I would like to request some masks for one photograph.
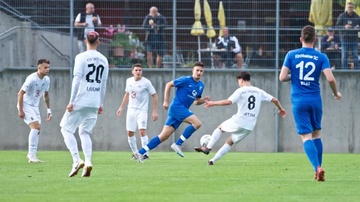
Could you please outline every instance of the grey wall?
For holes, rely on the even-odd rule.
[[[358,72],[337,72],[335,73],[343,98],[340,102],[333,98],[332,93],[325,79],[321,78],[321,88],[323,96],[323,114],[322,131],[325,152],[354,153],[360,153],[360,139],[357,134],[360,128],[360,110],[359,103],[360,77]],[[285,119],[279,118],[279,125],[276,126],[275,118],[277,113],[276,107],[270,103],[263,103],[259,119],[255,130],[246,138],[235,147],[231,151],[267,152],[302,152],[302,146],[300,138],[296,133],[289,97],[290,83],[279,83],[279,98],[289,115]],[[131,74],[130,70],[111,69],[109,77],[107,93],[104,107],[105,111],[100,115],[92,136],[94,146],[94,150],[129,150],[125,127],[125,112],[121,118],[116,116],[116,112],[121,102],[124,93],[125,81]],[[24,70],[16,69],[6,69],[0,73],[0,84],[1,88],[0,105],[1,116],[0,121],[0,149],[26,150],[29,128],[17,115],[16,105],[18,92],[27,75],[37,70],[28,68]],[[50,71],[51,84],[50,91],[51,106],[53,113],[53,120],[49,122],[45,121],[45,104],[41,101],[40,107],[43,120],[39,146],[39,150],[66,150],[60,130],[59,123],[69,99],[71,88],[69,70],[53,68]],[[210,134],[221,122],[230,117],[237,111],[236,105],[224,107],[216,107],[205,110],[202,106],[192,106],[191,108],[202,122],[202,126],[184,145],[184,151],[192,151],[193,147],[198,146],[200,137],[204,134]],[[226,99],[237,87],[235,76],[237,72],[231,71],[223,72],[207,70],[202,79],[205,84],[204,95],[210,95],[213,100]],[[162,108],[164,85],[173,78],[170,70],[152,70],[144,69],[144,76],[151,80],[159,95],[159,120],[155,122],[149,120],[148,129],[148,134],[151,138],[160,132],[167,117],[167,113]],[[252,84],[263,89],[275,96],[275,72],[253,72]],[[172,141],[172,137],[155,150],[168,151]],[[220,148],[229,134],[224,134],[213,149]],[[176,73],[176,77],[191,74],[190,69],[183,69]],[[186,126],[185,122],[174,135],[178,137]],[[278,126],[279,136],[274,133]]]

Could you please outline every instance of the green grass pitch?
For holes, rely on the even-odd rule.
[[[151,154],[151,159],[140,164],[130,158],[130,152],[104,152],[94,151],[93,156],[93,170],[90,178],[81,178],[81,172],[73,178],[68,177],[71,167],[72,161],[68,151],[38,151],[38,157],[47,162],[38,164],[29,164],[26,160],[26,151],[0,151],[0,201],[6,202],[21,201],[67,201],[144,201],[160,201],[183,202],[202,201],[206,202],[213,201],[316,201],[337,202],[356,201],[360,200],[359,154],[324,154],[325,182],[317,182],[313,180],[314,174],[304,153],[252,153],[230,152],[212,166],[207,166],[207,160],[214,156],[214,151],[209,156],[193,152],[185,152],[185,158],[178,157],[174,152],[155,152]]]

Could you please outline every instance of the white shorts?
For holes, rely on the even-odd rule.
[[[243,139],[253,131],[241,127],[237,125],[233,118],[230,118],[222,123],[220,127],[222,131],[230,133],[232,133],[232,140],[234,144],[235,144],[242,140]]]
[[[126,121],[126,130],[129,131],[134,132],[138,129],[147,129],[147,125],[148,113],[146,110],[141,110],[132,108],[128,108],[127,110]]]
[[[33,122],[37,122],[36,121],[40,124],[41,124],[41,118],[40,114],[39,109],[38,107],[34,107],[29,105],[23,104],[23,110],[25,115],[24,120],[24,122],[28,125]]]
[[[86,131],[86,132],[91,133],[95,125],[97,120],[98,108],[83,107],[80,107],[73,110],[75,111],[69,112],[66,110],[64,115],[60,123],[60,127],[61,127],[68,131],[72,133],[75,133],[76,129],[79,127]]]

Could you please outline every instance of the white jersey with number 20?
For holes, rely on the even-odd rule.
[[[103,104],[103,100],[105,96],[106,88],[106,84],[108,77],[109,68],[108,67],[108,59],[99,52],[95,50],[89,50],[84,52],[77,55],[75,59],[74,70],[73,74],[75,79],[75,77],[81,78],[78,90],[74,96],[73,101],[74,106],[78,106],[99,108]],[[71,90],[74,91],[74,84]]]
[[[237,123],[239,127],[250,130],[253,130],[256,124],[262,101],[270,102],[272,99],[274,97],[267,93],[263,90],[259,88],[251,86],[245,86],[237,89],[228,99],[233,103],[237,103],[238,109],[236,114],[232,116],[232,120],[233,118],[236,124]]]

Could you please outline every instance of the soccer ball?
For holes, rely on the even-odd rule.
[[[211,136],[212,135],[206,134],[204,135],[200,138],[200,145],[206,147],[210,140]]]

